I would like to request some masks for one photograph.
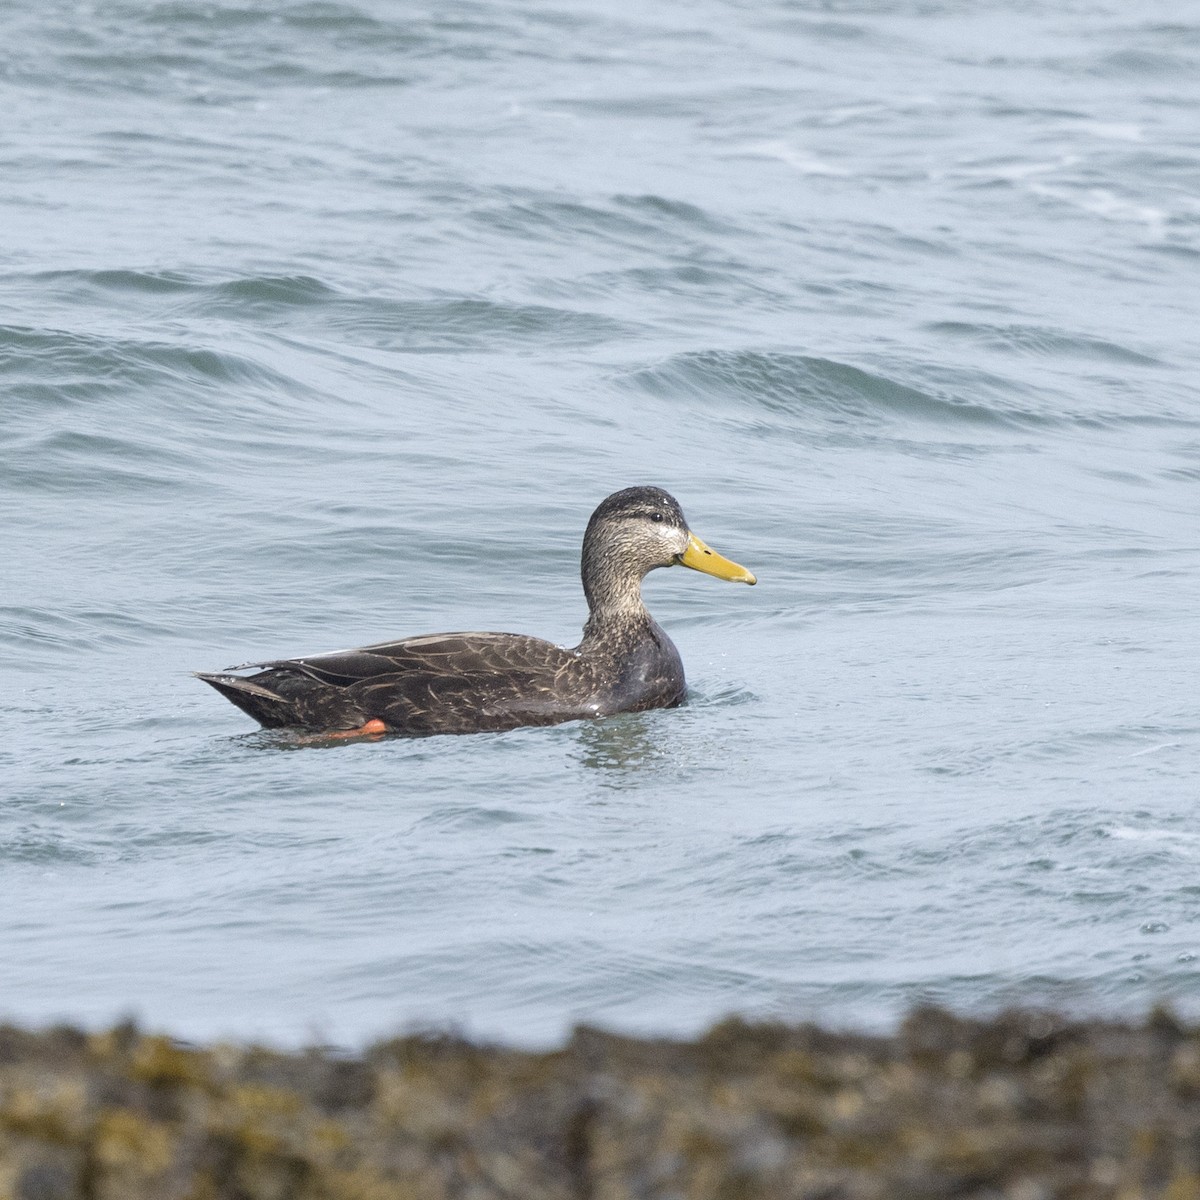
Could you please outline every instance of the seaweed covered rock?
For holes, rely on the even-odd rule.
[[[931,1200],[936,1197],[1200,1200],[1200,1032],[1157,1012],[1141,1025],[1072,1021],[1032,1011],[973,1021],[930,1008],[913,1013],[892,1038],[727,1021],[692,1043],[630,1038],[583,1028],[561,1049],[541,1054],[480,1046],[450,1037],[408,1037],[383,1043],[352,1059],[317,1050],[288,1054],[251,1047],[194,1048],[123,1025],[102,1034],[0,1028],[0,1200],[433,1200],[662,1198],[840,1200]]]

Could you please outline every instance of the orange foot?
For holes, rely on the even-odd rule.
[[[290,739],[294,744],[305,745],[325,745],[336,740],[367,739],[377,739],[388,732],[387,727],[382,720],[376,718],[366,721],[362,727],[345,730],[335,730],[316,733],[293,733]]]
[[[388,731],[384,721],[376,718],[367,721],[363,726],[353,729],[329,732],[320,736],[332,739],[342,739],[383,735]]]

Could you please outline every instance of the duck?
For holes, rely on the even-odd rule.
[[[647,610],[641,594],[641,582],[652,569],[681,566],[721,579],[755,585],[756,575],[714,551],[691,531],[678,501],[660,486],[633,486],[607,496],[592,513],[582,541],[581,576],[588,612],[581,643],[570,649],[536,637],[502,632],[457,632],[417,636],[340,651],[244,664],[224,671],[194,673],[264,727],[332,738],[375,738],[387,735],[463,734],[604,718],[619,713],[679,706],[687,698],[684,668],[677,648]]]

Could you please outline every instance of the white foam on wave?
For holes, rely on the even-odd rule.
[[[1075,130],[1097,138],[1129,142],[1140,142],[1144,140],[1144,128],[1133,122],[1111,122],[1084,120],[1074,126]]]
[[[1161,233],[1170,216],[1165,210],[1121,197],[1106,189],[1096,188],[1079,191],[1032,182],[1028,188],[1033,194],[1059,201],[1095,214],[1110,220],[1141,223],[1156,233]]]
[[[1064,155],[1052,160],[1022,161],[999,163],[989,163],[984,166],[974,167],[962,166],[945,173],[945,177],[957,178],[998,180],[1012,182],[1021,182],[1032,177],[1047,174],[1077,165],[1080,157],[1073,155]],[[938,173],[931,172],[931,178],[939,177]]]
[[[1156,744],[1139,750],[1125,756],[1127,758],[1137,758],[1169,749],[1178,748],[1182,743],[1175,741]]]
[[[1168,850],[1188,859],[1200,858],[1200,833],[1166,828],[1142,828],[1134,826],[1114,825],[1103,827],[1103,832],[1112,840],[1136,842]]]
[[[758,142],[741,148],[740,153],[750,157],[774,159],[783,162],[794,169],[805,174],[835,177],[843,177],[851,174],[848,170],[817,158],[806,151],[781,141]]]

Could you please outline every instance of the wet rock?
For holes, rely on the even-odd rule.
[[[1200,1200],[1200,1032],[1160,1010],[1139,1026],[1067,1020],[1048,1012],[1011,1012],[984,1022],[922,1008],[889,1037],[727,1020],[693,1042],[635,1039],[582,1028],[563,1048],[538,1054],[476,1045],[451,1037],[407,1037],[382,1043],[353,1058],[317,1049],[289,1055],[252,1047],[196,1048],[125,1025],[101,1034],[0,1028],[0,1199],[5,1200],[405,1200],[677,1198],[681,1200],[930,1200],[951,1196],[986,1200]]]

